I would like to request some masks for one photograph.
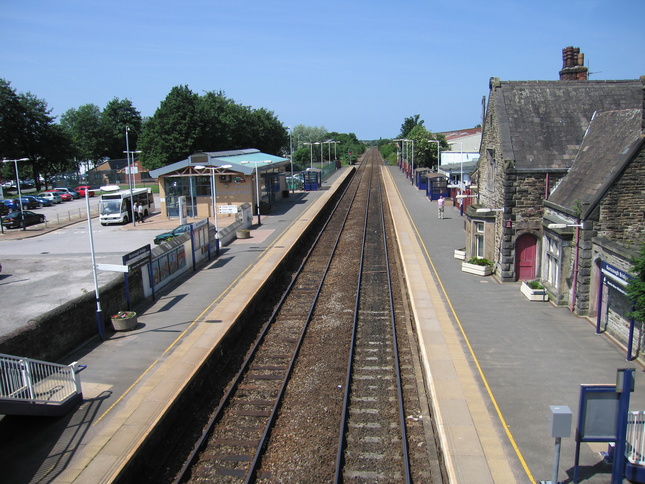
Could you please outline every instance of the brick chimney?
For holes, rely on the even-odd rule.
[[[563,62],[563,69],[559,72],[560,80],[573,80],[584,81],[588,80],[588,68],[584,66],[584,54],[580,53],[580,49],[569,46],[562,50]]]

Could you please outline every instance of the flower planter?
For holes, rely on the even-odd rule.
[[[460,260],[464,261],[466,257],[466,253],[465,250],[461,249],[455,249],[454,252],[454,258]]]
[[[489,265],[481,265],[473,264],[466,262],[462,262],[462,271],[465,272],[481,276],[487,276],[492,274],[493,267]]]
[[[250,231],[246,229],[241,229],[243,230],[237,230],[236,233],[236,237],[239,239],[246,239],[250,238]]]
[[[115,331],[129,331],[135,328],[138,323],[137,318],[137,314],[134,312],[128,312],[129,317],[125,317],[121,316],[125,313],[121,313],[115,317],[114,316],[111,318],[111,322],[112,326]]]
[[[531,301],[538,301],[545,302],[549,300],[548,294],[545,288],[535,289],[531,288],[526,282],[522,282],[520,289],[521,293],[528,299]]]

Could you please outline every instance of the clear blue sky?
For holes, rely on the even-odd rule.
[[[186,84],[193,92],[224,91],[226,96],[244,105],[272,110],[284,125],[324,126],[328,131],[353,132],[362,140],[397,136],[404,118],[419,114],[430,131],[445,131],[473,127],[481,122],[482,97],[487,95],[490,76],[507,80],[557,80],[564,46],[580,47],[594,79],[635,79],[645,74],[645,0],[340,0],[311,1],[301,0],[0,0],[0,75],[19,92],[29,92],[46,101],[56,116],[90,102],[102,108],[114,97],[130,99],[143,116],[151,116],[173,86]]]

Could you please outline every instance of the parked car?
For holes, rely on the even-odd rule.
[[[53,204],[57,204],[62,202],[62,198],[58,193],[52,192],[44,192],[38,195],[40,198],[50,200]]]
[[[22,205],[22,210],[27,209],[31,210],[39,207],[39,203],[34,199],[27,196],[24,196],[20,198],[14,198],[13,201],[15,209],[20,209]],[[22,204],[21,203],[22,199]]]
[[[42,198],[39,196],[35,196],[30,195],[25,197],[33,200],[37,203],[39,207],[50,206],[54,203],[50,200],[46,198]]]
[[[7,205],[5,202],[5,200],[1,200],[3,201],[0,201],[0,216],[6,215],[12,211],[13,211],[13,206]]]
[[[15,228],[43,223],[44,223],[46,219],[44,215],[29,211],[22,211],[16,210],[2,217],[2,225],[8,228]]]
[[[62,200],[63,201],[69,201],[73,200],[73,196],[68,193],[56,189],[54,190],[48,190],[42,193],[54,193],[58,195]]]
[[[87,195],[90,197],[94,197],[96,192],[92,190],[90,186],[79,186],[74,189],[81,197],[85,197],[86,196],[85,192],[87,191]]]
[[[182,234],[190,231],[191,224],[182,224],[171,231],[157,235],[154,240],[154,244],[158,245]]]
[[[57,191],[71,195],[74,199],[79,199],[80,197],[80,195],[77,191],[68,189],[69,188],[56,188]]]

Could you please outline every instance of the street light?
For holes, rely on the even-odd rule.
[[[313,145],[316,143],[306,142],[305,141],[304,145],[309,145],[310,147],[310,166],[312,170],[313,168]]]
[[[294,175],[293,168],[293,152],[292,135],[292,131],[293,131],[291,127],[289,127],[290,147],[290,155],[291,175],[291,192],[294,193],[294,184],[293,179]]]
[[[212,166],[196,165],[194,168],[197,170],[209,169],[211,172],[211,180],[212,210],[214,219],[215,233],[216,255],[219,256],[220,249],[219,238],[219,231],[217,217],[217,202],[215,173],[222,173],[217,170],[223,170],[233,167],[229,164],[218,166]]]
[[[132,174],[132,170],[130,164],[130,155],[132,155],[132,159],[134,164],[134,153],[141,153],[141,151],[130,151],[129,146],[129,126],[126,126],[125,134],[126,136],[126,151],[123,152],[127,154],[128,174],[128,179],[130,194],[131,210],[131,214],[133,226],[136,226],[136,221],[133,194]]]
[[[21,193],[19,175],[17,161],[28,161],[30,158],[22,158],[20,159],[13,159],[11,160],[3,159],[3,163],[13,162],[14,164],[16,176],[18,195],[20,206],[21,217],[23,217],[23,221],[24,223],[23,206]],[[23,223],[23,230],[26,230],[26,225],[27,224]]]
[[[264,161],[259,161],[255,162],[247,161],[241,161],[241,164],[248,164],[253,163],[255,168],[256,178],[256,188],[257,208],[258,226],[262,225],[261,224],[260,205],[260,195],[259,180],[258,163],[272,163],[272,160],[266,160]]]

